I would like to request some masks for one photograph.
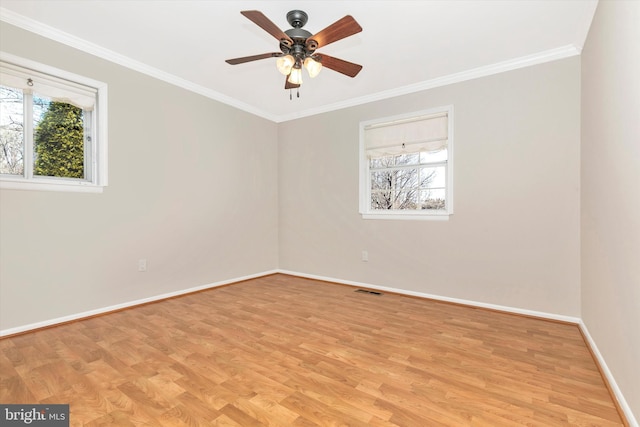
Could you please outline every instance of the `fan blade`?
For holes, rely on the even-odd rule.
[[[285,76],[285,89],[291,89],[300,87],[300,85],[298,84],[294,84],[289,82],[288,80],[289,76]]]
[[[264,59],[273,57],[277,57],[282,56],[282,53],[278,52],[268,53],[256,55],[237,58],[225,60],[228,64],[235,65],[252,61]]]
[[[279,28],[261,12],[256,10],[251,10],[249,11],[241,11],[241,14],[250,20],[280,41],[284,41],[288,46],[292,46],[293,42],[291,38]]]
[[[352,16],[347,15],[309,38],[306,43],[308,48],[316,49],[347,37],[362,31],[362,29]],[[313,48],[313,42],[317,45]]]
[[[325,54],[317,54],[316,56],[323,66],[348,76],[350,77],[354,77],[360,72],[363,67],[361,65],[353,63],[337,58],[332,57]]]

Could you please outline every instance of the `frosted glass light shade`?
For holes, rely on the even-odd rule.
[[[300,68],[292,68],[288,79],[288,82],[292,84],[301,85],[302,83],[302,69]]]
[[[316,61],[310,57],[307,57],[304,61],[304,66],[309,74],[310,77],[313,78],[317,76],[320,72],[322,68],[322,64],[320,62]]]
[[[295,62],[295,60],[292,55],[284,55],[286,56],[282,56],[277,59],[276,64],[278,71],[284,75],[289,75],[293,66]]]

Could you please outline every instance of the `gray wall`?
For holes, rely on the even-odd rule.
[[[582,318],[636,417],[640,416],[640,1],[600,1],[594,19],[582,56],[582,131],[581,172],[582,238],[581,242]]]
[[[280,268],[310,274],[391,287],[418,292],[570,316],[580,316],[579,210],[580,58],[567,59],[280,124],[279,130],[279,216]],[[454,215],[447,221],[363,220],[358,213],[358,122],[450,104],[454,106],[455,149],[454,160]],[[361,262],[362,250],[368,250],[369,262]]]
[[[4,51],[105,82],[109,85],[109,185],[102,194],[0,190],[0,331],[11,328],[271,270],[277,267],[277,125],[271,122],[2,23],[0,48]],[[137,272],[139,258],[148,259],[148,272]]]

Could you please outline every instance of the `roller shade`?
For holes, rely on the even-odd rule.
[[[36,72],[26,72],[13,68],[10,63],[0,63],[0,85],[22,90],[25,93],[35,94],[49,98],[53,101],[67,103],[83,109],[91,111],[95,108],[96,101],[97,89],[81,85]]]
[[[391,122],[366,126],[364,130],[364,137],[366,154],[369,158],[393,155],[413,153],[423,151],[438,151],[446,148],[448,140],[448,113],[440,113],[435,115],[423,116]]]

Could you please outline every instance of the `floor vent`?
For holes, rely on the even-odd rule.
[[[376,295],[380,296],[383,295],[381,292],[379,292],[368,290],[362,289],[358,289],[354,292]]]

